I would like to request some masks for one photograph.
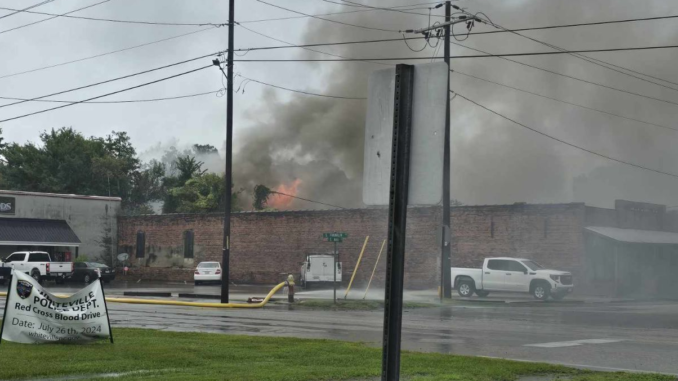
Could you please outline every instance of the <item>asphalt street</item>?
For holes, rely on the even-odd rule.
[[[520,360],[549,362],[605,370],[630,370],[678,374],[678,302],[666,301],[600,301],[587,303],[518,303],[456,302],[451,306],[409,309],[404,312],[402,347],[409,350],[496,357]],[[383,311],[334,311],[310,310],[293,306],[272,306],[253,310],[219,309],[109,303],[112,327],[135,327],[164,330],[212,332],[218,333],[329,339],[357,341],[380,347],[382,331]],[[148,290],[177,290],[181,292],[218,293],[218,286],[171,285],[144,288]],[[244,288],[234,289],[234,299],[241,299],[255,292],[264,292],[263,288]],[[119,285],[106,288],[109,295],[121,293],[125,290],[142,288]],[[75,291],[79,285],[49,289],[53,292]],[[297,297],[315,296],[313,291],[306,296],[302,291]],[[0,298],[0,307],[4,307],[4,298]],[[356,293],[356,297],[362,297],[362,293]]]

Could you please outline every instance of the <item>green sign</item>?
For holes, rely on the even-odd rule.
[[[341,242],[344,240],[340,237],[328,237],[326,238],[328,242]]]
[[[333,232],[335,233],[323,233],[323,238],[347,238],[349,234],[345,233],[339,233]]]

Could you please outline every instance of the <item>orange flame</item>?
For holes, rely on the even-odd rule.
[[[298,192],[298,188],[301,183],[301,179],[295,179],[292,183],[288,185],[284,184],[280,184],[274,191],[284,194],[275,194],[270,197],[268,204],[269,206],[278,209],[287,209],[291,204],[294,200],[294,198],[288,196],[296,196]]]

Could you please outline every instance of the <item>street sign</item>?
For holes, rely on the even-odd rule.
[[[323,233],[323,238],[347,238],[349,234],[345,233],[340,233],[334,232],[332,233]]]
[[[326,238],[327,242],[343,242],[343,239],[340,237],[328,237]]]
[[[448,65],[441,63],[415,65],[411,131],[411,144],[408,201],[408,205],[436,205],[442,201],[442,189],[443,159],[448,73]],[[368,95],[365,131],[363,188],[363,202],[368,205],[388,205],[391,174],[391,159],[393,140],[394,105],[395,83],[395,68],[375,71],[368,79]]]

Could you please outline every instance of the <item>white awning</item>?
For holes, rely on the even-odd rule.
[[[678,244],[678,233],[659,231],[653,231],[630,229],[624,229],[609,227],[598,227],[593,226],[589,227],[586,227],[585,230],[620,242],[629,243],[658,244]]]

